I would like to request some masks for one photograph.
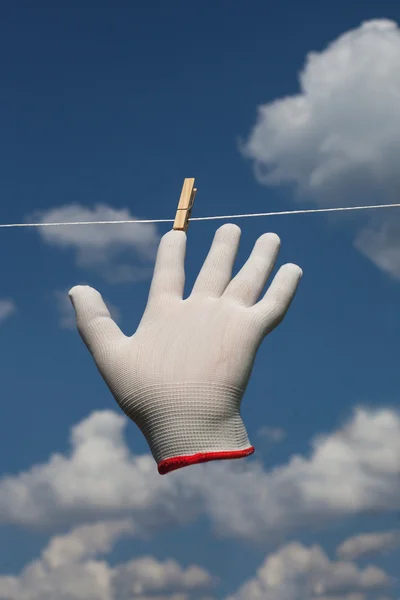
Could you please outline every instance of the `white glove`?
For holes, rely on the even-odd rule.
[[[99,293],[89,286],[75,286],[69,292],[76,313],[78,329],[110,391],[123,411],[135,422],[144,434],[161,474],[192,464],[213,460],[244,457],[254,453],[240,414],[241,400],[248,382],[257,350],[264,337],[282,321],[295,294],[302,272],[298,266],[289,263],[281,267],[263,298],[257,302],[278,255],[280,242],[277,235],[268,232],[258,239],[248,260],[238,274],[231,280],[232,271],[241,235],[240,228],[230,223],[217,229],[211,248],[189,297],[184,299],[186,234],[181,231],[169,231],[160,242],[147,305],[136,333],[130,337],[125,336],[113,320]]]

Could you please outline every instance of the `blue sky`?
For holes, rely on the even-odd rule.
[[[396,208],[378,214],[298,215],[237,220],[243,234],[236,268],[243,264],[258,236],[274,230],[283,240],[279,263],[295,262],[305,273],[286,321],[263,342],[243,404],[243,415],[256,455],[239,463],[198,465],[160,478],[140,432],[123,418],[74,328],[65,291],[79,282],[94,285],[114,308],[123,331],[133,333],[145,306],[157,240],[171,225],[60,229],[1,229],[0,343],[1,347],[2,415],[0,422],[0,598],[5,600],[158,599],[374,600],[397,597],[399,586],[387,578],[396,575],[399,558],[400,438],[398,343],[400,332],[400,218]],[[400,9],[395,2],[333,3],[309,2],[198,2],[73,2],[19,2],[3,7],[0,23],[0,107],[1,223],[104,218],[173,218],[184,177],[196,177],[198,191],[193,217],[399,201],[400,103],[396,102],[400,84]],[[192,222],[188,233],[187,286],[190,290],[220,221]],[[73,453],[70,442],[72,429],[79,424],[81,440]],[[107,575],[91,574],[89,561],[108,567]],[[279,442],[268,432],[270,428],[284,431]],[[71,559],[77,538],[84,549]],[[283,565],[283,580],[275,585],[279,565]],[[178,564],[168,569],[167,558]]]

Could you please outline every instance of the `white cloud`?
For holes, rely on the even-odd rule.
[[[42,556],[46,563],[52,569],[56,569],[69,564],[96,557],[100,554],[107,554],[111,551],[114,544],[123,536],[132,536],[136,533],[133,521],[128,518],[119,520],[101,521],[96,523],[83,525],[76,527],[66,534],[55,536],[52,538],[43,552]]]
[[[173,560],[168,560],[161,564],[152,557],[145,557],[139,559],[133,560],[119,567],[115,577],[115,584],[119,592],[116,596],[122,600],[132,600],[137,596],[144,597],[145,593],[159,594],[165,591],[170,591],[182,594],[187,591],[208,588],[215,581],[208,572],[201,568],[193,565],[184,570]]]
[[[365,22],[361,26],[342,35],[320,52],[310,52],[299,77],[300,89],[298,94],[267,103],[259,108],[257,122],[244,148],[245,154],[255,160],[258,180],[267,185],[292,184],[297,196],[311,199],[321,205],[398,203],[398,192],[400,188],[400,172],[398,168],[400,157],[400,30],[395,22],[382,19]],[[363,230],[356,239],[356,247],[382,269],[400,279],[400,216],[399,209],[376,212],[370,226]]]
[[[211,595],[207,595],[218,583],[218,579],[198,565],[180,566],[175,560],[169,559],[160,561],[150,556],[143,556],[113,566],[105,560],[121,537],[136,536],[136,526],[131,518],[103,521],[76,527],[66,533],[52,537],[38,558],[28,563],[18,575],[0,575],[0,600],[212,600]],[[381,569],[373,565],[360,568],[351,561],[332,561],[318,545],[307,547],[298,542],[290,542],[268,555],[254,577],[243,584],[238,591],[224,600],[365,600],[377,598],[376,594],[385,590],[390,591],[393,579]]]
[[[371,591],[378,592],[391,586],[392,580],[384,571],[372,565],[360,569],[353,562],[341,562],[331,561],[325,553],[319,546],[315,545],[308,548],[298,542],[292,542],[282,547],[268,556],[254,578],[244,583],[237,593],[231,596],[227,600],[360,600],[366,599]]]
[[[190,467],[162,476],[158,475],[153,458],[149,455],[136,456],[131,454],[124,439],[123,430],[128,421],[125,417],[111,411],[95,412],[71,430],[71,451],[66,455],[54,454],[44,463],[16,475],[3,476],[0,480],[0,523],[17,524],[30,527],[52,528],[64,524],[131,516],[137,535],[151,534],[163,528],[191,521],[203,514],[208,516],[216,530],[222,535],[267,543],[272,543],[276,537],[304,527],[308,529],[372,510],[393,511],[400,507],[400,415],[392,410],[367,410],[359,408],[344,426],[330,434],[314,439],[309,456],[294,455],[286,464],[266,471],[259,462],[252,460],[218,462]]]
[[[0,479],[0,522],[44,527],[62,523],[73,524],[129,514],[135,521],[138,534],[152,532],[164,526],[184,522],[198,514],[199,505],[194,493],[183,487],[183,481],[178,477],[162,477],[158,474],[153,458],[149,455],[135,456],[131,454],[123,436],[123,431],[128,421],[124,415],[110,411],[92,412],[92,414],[73,428],[71,432],[71,450],[67,455],[53,454],[46,463],[33,466],[30,470],[15,476],[7,476]]]
[[[392,511],[400,507],[400,415],[392,410],[367,410],[359,408],[344,426],[331,434],[314,438],[310,456],[293,455],[287,463],[267,471],[257,462],[241,463],[235,466],[216,465],[199,481],[198,486],[203,488],[206,510],[221,533],[254,540],[270,540],[271,536],[295,530],[300,527],[313,528],[317,522],[319,527],[328,522],[373,510]]]
[[[337,553],[340,558],[352,560],[362,557],[367,554],[374,553],[385,553],[400,547],[400,530],[395,530],[393,531],[359,534],[346,539],[337,549]]]
[[[286,437],[286,433],[283,429],[276,427],[263,426],[257,431],[257,435],[271,442],[276,443],[280,442]]]
[[[217,582],[206,570],[194,565],[183,568],[174,560],[159,561],[149,555],[113,567],[104,560],[104,555],[109,554],[115,544],[122,536],[135,534],[135,526],[131,520],[126,520],[100,522],[75,528],[67,534],[56,536],[51,539],[39,558],[26,565],[18,576],[0,576],[0,600],[156,600],[186,600],[199,598],[199,594]]]
[[[384,221],[383,223],[377,223],[373,226],[363,228],[357,235],[354,244],[357,249],[374,263],[379,268],[387,273],[396,279],[400,279],[400,218],[395,214],[391,213],[391,220]]]
[[[0,322],[5,320],[10,316],[16,312],[16,307],[15,303],[11,300],[7,299],[4,299],[0,300]]]
[[[68,290],[54,290],[54,298],[56,303],[56,307],[59,314],[59,324],[62,329],[76,329],[76,319],[74,310],[70,299],[68,295]],[[118,323],[120,320],[120,310],[105,298],[104,300],[114,321]]]
[[[86,269],[95,269],[111,283],[131,281],[148,277],[152,270],[143,263],[154,260],[159,239],[155,224],[123,224],[46,227],[38,228],[38,232],[45,243],[64,249],[72,249],[75,253],[77,266]],[[116,209],[103,204],[97,205],[92,209],[76,204],[73,204],[40,212],[28,218],[40,222],[69,222],[86,221],[131,220],[135,219],[128,209]],[[133,258],[140,262],[136,266],[132,264]]]

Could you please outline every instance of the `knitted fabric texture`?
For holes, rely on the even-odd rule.
[[[99,293],[89,286],[75,286],[69,293],[75,309],[78,329],[110,391],[123,411],[142,430],[161,474],[187,465],[210,460],[237,458],[251,454],[254,450],[250,443],[240,412],[241,401],[250,376],[257,350],[262,340],[284,317],[296,291],[302,272],[296,265],[289,264],[281,267],[263,298],[258,300],[277,258],[280,242],[276,234],[265,234],[258,239],[248,260],[238,274],[232,279],[232,271],[240,239],[240,228],[228,223],[217,230],[211,248],[189,297],[184,300],[186,233],[172,230],[161,239],[147,305],[136,333],[129,337],[124,335],[112,319]]]

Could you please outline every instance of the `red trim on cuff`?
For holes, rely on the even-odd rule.
[[[254,453],[255,448],[252,446],[244,450],[219,452],[199,453],[192,455],[175,457],[163,460],[158,465],[158,470],[159,474],[163,475],[175,470],[192,465],[215,460],[221,460],[234,459],[246,457]]]

